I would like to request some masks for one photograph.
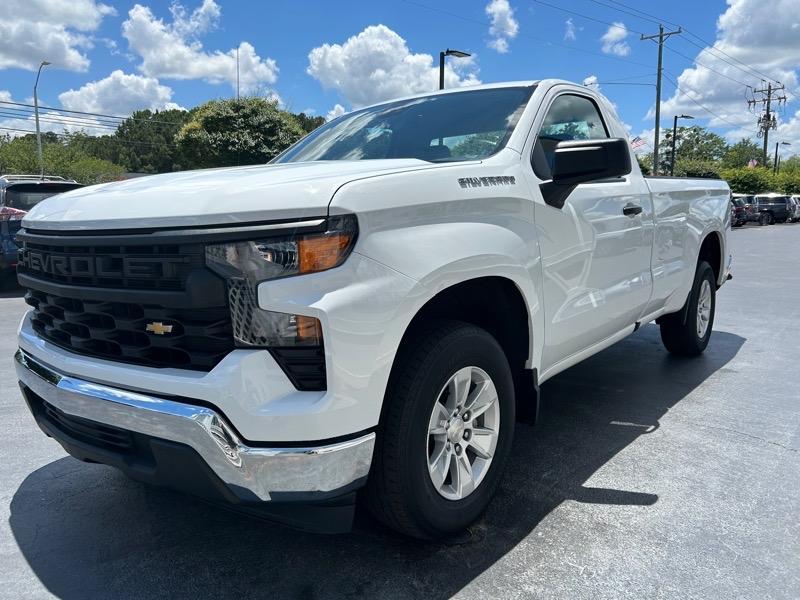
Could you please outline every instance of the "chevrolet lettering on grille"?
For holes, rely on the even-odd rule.
[[[85,277],[95,277],[144,279],[155,277],[175,277],[178,265],[188,262],[184,257],[169,258],[165,257],[126,257],[61,255],[25,249],[21,249],[19,253],[18,265],[31,271],[60,276]]]

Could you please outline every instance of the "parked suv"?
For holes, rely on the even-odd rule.
[[[760,213],[759,223],[763,224],[784,223],[794,214],[794,207],[790,201],[790,196],[772,193],[754,196],[756,213]]]
[[[20,228],[23,217],[37,204],[46,198],[59,193],[75,189],[83,186],[73,180],[67,180],[61,177],[54,176],[22,175],[1,175],[0,180],[0,285],[4,284],[13,275],[17,262],[18,249],[14,239],[16,234]]]

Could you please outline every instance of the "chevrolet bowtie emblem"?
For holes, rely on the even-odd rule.
[[[173,325],[166,325],[160,322],[153,322],[146,325],[146,331],[158,335],[163,335],[169,333],[171,333],[173,329]]]

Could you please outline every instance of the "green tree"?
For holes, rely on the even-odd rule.
[[[307,133],[293,115],[279,109],[276,102],[256,97],[238,99],[214,100],[199,106],[193,113],[191,120],[183,126],[177,137],[178,147],[193,167],[206,167],[257,164],[267,162]]]
[[[793,170],[791,171],[782,171],[774,178],[775,184],[775,191],[786,194],[800,194],[800,171]]]
[[[781,173],[787,172],[795,172],[800,173],[800,155],[794,155],[788,158],[780,160],[780,169]]]
[[[43,136],[43,157],[46,175],[57,175],[75,180],[85,184],[91,184],[118,179],[125,173],[124,167],[103,159],[93,157],[62,142],[57,136]],[[0,138],[0,173],[38,173],[35,136],[28,135],[17,138]]]
[[[721,174],[721,169],[719,163],[712,160],[689,158],[685,158],[679,155],[675,162],[674,175],[680,177],[711,178],[719,178]]]
[[[321,116],[317,116],[307,115],[303,112],[293,115],[306,133],[310,133],[311,132],[325,123],[325,118]]]
[[[192,117],[192,111],[175,110],[154,111],[144,110],[135,112],[119,126],[113,137],[117,147],[118,162],[126,167],[130,172],[151,173],[161,173],[187,169],[194,166],[183,153],[177,142],[177,135],[181,129]]]
[[[728,147],[721,159],[721,167],[727,169],[739,168],[748,166],[752,160],[756,160],[759,164],[763,162],[763,151],[756,143],[749,139],[743,138],[738,142]]]
[[[681,159],[689,161],[718,162],[724,155],[728,147],[725,139],[701,126],[693,126],[691,127],[678,127],[676,138],[676,176],[677,174],[677,162]],[[672,129],[663,130],[662,137],[663,142],[659,159],[661,173],[669,173],[672,151]]]
[[[774,191],[775,187],[773,174],[771,169],[760,167],[758,168],[748,168],[728,169],[722,171],[722,176],[728,183],[734,193],[755,194]]]

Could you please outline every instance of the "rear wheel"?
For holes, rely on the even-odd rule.
[[[770,214],[768,213],[762,213],[759,217],[759,225],[763,226],[765,225],[769,225],[772,223],[772,219]]]
[[[660,318],[660,331],[663,344],[670,353],[686,356],[695,356],[701,354],[707,347],[712,331],[715,312],[716,284],[712,267],[706,261],[700,261],[697,268],[694,283],[683,309],[676,313]]]
[[[375,517],[404,534],[422,538],[437,538],[460,532],[481,515],[493,497],[511,446],[515,417],[512,375],[504,352],[495,339],[486,331],[469,324],[451,321],[441,321],[412,336],[401,348],[386,394],[384,415],[365,496],[366,504]]]

